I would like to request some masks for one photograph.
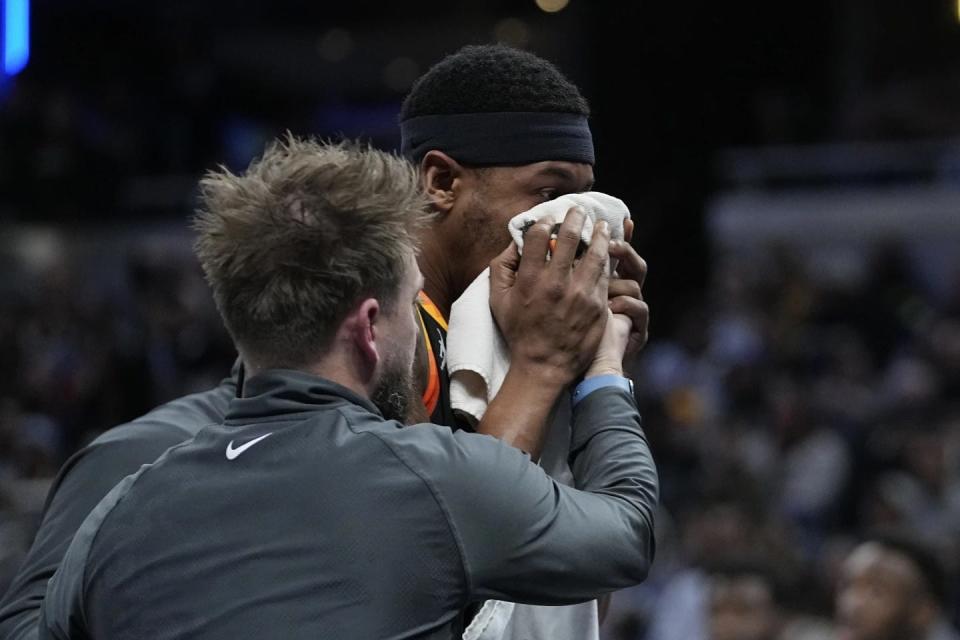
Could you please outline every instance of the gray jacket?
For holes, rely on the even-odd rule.
[[[543,604],[573,603],[638,583],[646,576],[653,554],[653,515],[657,497],[657,477],[632,396],[621,389],[605,388],[591,393],[575,408],[571,460],[577,488],[559,486],[521,452],[493,438],[431,425],[408,427],[383,419],[371,403],[337,384],[295,371],[270,371],[248,380],[244,397],[232,400],[224,425],[209,427],[115,487],[84,522],[47,591],[40,628],[40,638],[152,639],[323,638],[447,638],[460,634],[461,612],[468,603],[489,598]]]
[[[70,457],[60,470],[48,494],[40,526],[27,556],[0,602],[0,640],[32,640],[36,638],[40,609],[49,581],[58,567],[75,533],[93,509],[115,485],[145,464],[155,460],[170,447],[179,444],[192,437],[204,426],[221,422],[229,402],[236,394],[236,378],[229,378],[213,389],[176,399],[130,422],[108,430]]]

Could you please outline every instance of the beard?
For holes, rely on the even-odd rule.
[[[392,366],[385,369],[371,395],[371,400],[387,420],[394,420],[405,423],[408,417],[408,413],[414,402],[419,400],[413,387],[412,370],[411,366]]]

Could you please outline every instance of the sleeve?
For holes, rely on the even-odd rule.
[[[57,569],[73,537],[86,517],[107,493],[126,476],[136,472],[143,465],[156,459],[167,449],[183,440],[183,432],[170,430],[158,434],[149,428],[131,437],[92,444],[74,455],[61,470],[50,492],[41,525],[26,558],[0,604],[0,637],[10,640],[24,640],[34,638],[40,609],[47,589],[47,583]],[[132,425],[123,428],[137,429]]]
[[[133,422],[112,429],[70,458],[60,470],[48,495],[41,524],[27,556],[0,603],[0,638],[7,640],[31,640],[36,637],[36,628],[48,581],[57,569],[73,537],[86,517],[108,492],[125,477],[136,472],[143,465],[154,461],[166,450],[188,438],[203,425],[221,419],[230,398],[235,395],[235,385],[230,379],[213,390],[176,400]]]
[[[38,621],[35,630],[37,640],[78,640],[88,637],[85,631],[82,596],[86,553],[74,543],[70,545],[62,557],[56,572],[49,580],[44,582],[45,591],[39,605],[34,614]],[[86,524],[78,532],[74,540],[79,541],[86,536]],[[85,549],[89,549],[89,544],[82,544]]]
[[[658,497],[658,476],[632,396],[620,388],[602,388],[590,394],[574,409],[571,463],[577,488],[559,485],[520,451],[491,438],[458,434],[460,449],[433,479],[461,548],[470,600],[495,599],[547,605],[566,604],[593,599],[599,594],[639,583],[646,577],[654,554],[653,520]]]
[[[36,628],[36,637],[40,640],[86,640],[91,636],[88,632],[84,599],[86,587],[86,567],[91,548],[101,525],[111,511],[122,499],[140,476],[139,472],[126,477],[109,491],[106,495],[85,518],[70,541],[56,571],[46,584],[45,594],[37,614],[39,621]]]

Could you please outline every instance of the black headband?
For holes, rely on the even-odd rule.
[[[441,150],[459,162],[470,165],[520,165],[549,160],[594,164],[594,152],[592,138],[586,116],[562,113],[517,112],[430,115],[414,117],[401,122],[401,153],[418,163],[429,150]]]

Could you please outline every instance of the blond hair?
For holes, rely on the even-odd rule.
[[[395,302],[410,252],[415,251],[417,232],[428,216],[415,168],[400,157],[353,143],[331,143],[289,136],[274,143],[239,176],[222,167],[207,174],[200,183],[200,205],[192,226],[199,233],[194,247],[225,323],[243,357],[255,360],[259,367],[294,368],[313,362],[327,347],[341,321],[362,297],[375,297],[388,309]]]

